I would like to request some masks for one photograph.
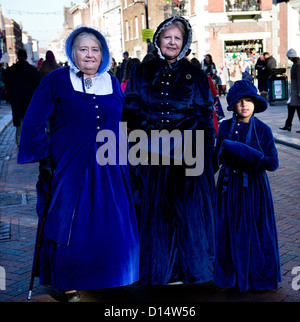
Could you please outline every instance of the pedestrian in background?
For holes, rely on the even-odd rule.
[[[45,58],[39,70],[40,74],[41,74],[41,78],[44,78],[47,74],[56,69],[60,68],[55,59],[55,57],[54,53],[50,50],[49,49],[46,53]]]
[[[226,86],[229,81],[229,72],[227,67],[221,63],[220,62],[219,67],[217,70],[217,74],[219,78],[217,79],[219,80],[218,85],[218,92],[219,96],[224,95],[225,97],[226,93]]]
[[[214,62],[213,61],[212,56],[209,54],[207,54],[201,64],[202,68],[202,69],[206,74],[206,75],[210,76],[214,83],[217,75],[217,70]]]
[[[118,70],[119,68],[114,58],[112,56],[112,64],[110,69],[109,72],[117,78],[118,78]]]
[[[218,109],[220,106],[221,108],[221,104],[218,97],[218,92],[216,87],[213,81],[210,76],[207,76],[208,78],[209,83],[212,95],[213,95],[214,100],[213,109],[214,107],[213,120],[215,132],[215,136],[217,136],[219,126]],[[191,60],[191,63],[196,66],[202,69],[202,68],[201,64],[197,58],[193,57]]]
[[[121,89],[123,93],[124,93],[129,79],[131,70],[134,65],[136,64],[140,64],[140,60],[137,58],[133,58],[129,59],[126,65],[124,74],[124,78],[121,84]]]
[[[38,71],[34,66],[30,65],[27,61],[27,53],[24,49],[20,49],[17,54],[18,59],[17,63],[13,65],[6,70],[5,76],[6,86],[8,93],[9,100],[12,108],[13,124],[16,128],[16,143],[19,147],[20,138],[21,134],[22,122],[34,92],[39,84],[40,80],[40,75]]]
[[[2,100],[2,99],[5,94],[5,81],[3,73],[3,65],[4,64],[0,63],[0,105]]]
[[[142,64],[136,64],[133,68],[125,92],[125,103],[122,119],[128,122],[129,130],[141,129],[147,133],[149,150],[149,162],[132,167],[133,191],[137,207],[141,209],[139,219],[141,249],[140,272],[140,283],[145,285],[166,284],[174,282],[182,282],[186,284],[203,283],[213,280],[214,260],[214,213],[215,187],[212,160],[214,142],[213,109],[213,99],[206,74],[183,57],[188,55],[192,39],[192,29],[188,21],[182,17],[172,17],[161,23],[154,34],[153,43],[156,49],[155,58]],[[181,134],[180,145],[185,130],[191,130],[191,149],[196,150],[196,130],[203,130],[204,136],[203,152],[204,156],[204,171],[191,176],[186,174],[186,167],[182,154],[173,156],[175,148],[172,143],[167,151],[163,147],[156,152],[155,147],[151,148],[153,134],[164,129],[168,131],[178,130]],[[151,164],[150,155],[158,153],[160,158],[167,154],[171,154],[170,165],[161,164],[155,165]],[[181,165],[177,165],[174,158],[181,160]]]
[[[266,171],[275,171],[279,164],[278,156],[271,128],[255,117],[254,113],[263,112],[268,106],[267,102],[262,96],[258,95],[256,87],[249,81],[242,80],[236,82],[230,89],[227,95],[228,110],[233,112],[233,117],[221,123],[217,140],[215,154],[216,163],[220,168],[217,186],[216,228],[216,245],[215,284],[224,288],[238,287],[240,291],[244,292],[250,289],[259,290],[276,289],[281,280],[280,263],[275,215],[271,190]]]
[[[152,53],[154,52],[155,48],[153,44],[150,39],[147,39],[147,54]]]
[[[237,59],[234,59],[233,63],[230,67],[230,81],[234,84],[236,81],[241,80],[242,80],[242,70],[241,68],[239,59],[235,58]]]
[[[139,244],[136,217],[128,180],[129,175],[127,166],[119,165],[118,161],[112,164],[99,161],[99,152],[103,147],[105,139],[100,129],[115,134],[115,142],[109,152],[116,153],[128,147],[119,145],[127,139],[119,137],[119,124],[124,101],[119,82],[109,73],[111,58],[107,42],[101,33],[89,27],[80,27],[72,32],[66,42],[66,52],[70,66],[55,70],[44,77],[33,98],[24,120],[18,161],[19,163],[40,162],[40,174],[37,189],[38,198],[37,209],[40,218],[44,208],[46,189],[51,184],[51,200],[46,219],[42,245],[38,255],[40,259],[39,277],[41,285],[51,285],[57,289],[66,291],[70,301],[79,301],[79,290],[108,288],[126,285],[137,281],[139,269]],[[50,120],[50,136],[47,140],[45,129],[47,120]]]
[[[257,76],[256,76],[258,83],[258,89],[261,94],[264,90],[264,84],[265,74],[264,76],[265,70],[265,63],[263,53],[258,58],[256,63],[255,65],[255,69],[257,72]]]
[[[261,93],[262,96],[267,100],[268,100],[268,95],[270,83],[269,85],[269,77],[271,76],[272,70],[276,68],[277,63],[274,57],[268,52],[264,52],[263,55],[265,63],[265,67],[263,67],[264,72],[263,74],[264,78],[263,85],[263,90]]]
[[[297,53],[292,47],[286,54],[289,60],[293,61],[293,65],[290,71],[291,79],[291,95],[288,101],[287,107],[288,109],[288,116],[285,123],[285,126],[280,128],[282,130],[291,131],[293,118],[294,118],[295,111],[297,110],[298,117],[300,122],[300,59],[297,55]],[[300,133],[298,129],[297,133]]]
[[[145,55],[142,61],[143,62],[145,62],[153,59],[154,57],[155,59],[155,55],[153,53],[149,53]]]
[[[40,58],[37,63],[37,69],[39,70],[43,63],[44,59],[42,58]]]
[[[120,84],[122,82],[124,78],[125,68],[127,63],[129,59],[129,55],[128,51],[125,51],[123,54],[123,60],[120,66],[120,73],[119,78],[120,76],[119,80]]]

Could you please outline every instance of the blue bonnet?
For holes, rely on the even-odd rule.
[[[99,75],[109,70],[111,65],[111,57],[108,45],[103,35],[98,31],[97,30],[90,27],[83,26],[74,30],[68,37],[66,41],[65,48],[66,46],[66,54],[71,67],[76,73],[80,71],[74,63],[72,59],[72,47],[74,40],[80,33],[85,32],[91,33],[95,35],[100,42],[102,47],[102,61],[99,67],[98,71],[96,75]]]
[[[235,82],[233,86],[230,88],[228,93],[226,97],[228,105],[227,110],[229,111],[233,111],[235,107],[235,106],[240,99],[244,97],[249,97],[253,98],[255,106],[254,112],[257,113],[263,112],[267,109],[268,105],[267,101],[260,95],[257,93],[257,89],[254,84],[250,81],[246,80],[240,80]]]

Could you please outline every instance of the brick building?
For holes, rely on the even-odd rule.
[[[202,61],[204,54],[210,53],[217,66],[236,56],[243,60],[250,60],[253,55],[257,56],[260,52],[269,51],[276,59],[279,66],[285,66],[289,64],[285,54],[290,47],[294,47],[300,54],[300,35],[299,26],[300,0],[292,0],[288,1],[280,0],[88,0],[84,0],[85,5],[89,7],[90,17],[90,25],[99,29],[104,33],[109,42],[112,54],[117,61],[121,61],[123,51],[128,51],[130,56],[142,59],[147,52],[147,43],[142,37],[142,30],[147,28],[146,14],[148,13],[148,22],[149,28],[155,30],[162,21],[170,16],[181,15],[187,18],[193,27],[193,41],[191,46],[192,52],[189,58],[195,57]],[[71,24],[76,25],[74,18]],[[79,5],[74,5],[74,10]]]
[[[257,56],[260,52],[269,51],[276,59],[279,66],[286,66],[288,62],[285,53],[295,42],[290,40],[292,32],[299,21],[299,10],[292,7],[300,7],[299,0],[285,1],[263,0],[203,0],[199,1],[193,0],[148,0],[149,29],[156,29],[159,23],[168,17],[176,15],[183,15],[190,21],[193,31],[192,53],[190,57],[196,57],[201,61],[206,53],[210,53],[217,65],[231,59],[236,56],[242,60],[250,60],[253,55]],[[142,29],[146,28],[145,15],[145,1],[122,0],[123,22],[123,38],[124,48],[134,57],[142,58],[147,49],[146,43],[142,41]],[[292,15],[294,22],[289,22]]]
[[[90,15],[89,0],[84,0],[83,2],[74,4],[69,10],[69,14],[73,17],[73,23],[74,27],[77,27],[81,25],[86,25],[86,26],[90,25],[91,22]]]
[[[90,10],[91,22],[91,26],[96,26],[100,27],[101,25],[101,17],[100,6],[101,8],[100,0],[90,0]]]
[[[123,30],[124,46],[124,50],[128,51],[130,56],[139,58],[141,61],[143,57],[147,52],[147,43],[142,41],[142,30],[147,28],[146,19],[146,14],[145,5],[144,1],[122,0],[123,16]],[[149,0],[148,3],[148,21],[149,29],[155,29],[159,23],[163,20],[163,10],[162,10],[165,0]]]
[[[147,52],[147,45],[146,40],[142,38],[142,30],[147,28],[147,24],[146,17],[148,12],[148,29],[153,29],[154,32],[158,25],[166,18],[176,15],[186,15],[188,12],[185,5],[190,1],[182,0],[171,1],[161,0],[151,0],[147,1],[131,0],[122,0],[123,18],[123,27],[124,49],[128,51],[131,56],[139,58],[141,60]]]
[[[288,49],[287,6],[287,2],[277,3],[272,0],[205,0],[203,1],[193,1],[193,13],[190,18],[191,23],[193,27],[195,37],[192,48],[192,52],[198,59],[202,59],[206,53],[210,53],[216,64],[222,63],[227,59],[231,60],[234,57],[250,60],[253,55],[261,52],[268,51],[274,56],[279,64],[284,66],[288,63],[285,54]]]
[[[10,60],[8,64],[10,66],[17,61],[17,53],[22,47],[22,30],[19,24],[14,21],[15,20],[5,18],[6,41],[7,50]]]

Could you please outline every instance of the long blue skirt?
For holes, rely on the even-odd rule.
[[[240,290],[244,292],[250,289],[260,290],[273,289],[278,288],[278,284],[281,280],[280,261],[275,216],[270,184],[266,172],[262,171],[257,173],[248,173],[248,187],[244,187],[244,182],[243,173],[231,170],[226,191],[223,186],[224,176],[224,168],[220,173],[218,182],[217,199],[216,224],[216,251],[215,284],[221,287],[230,288],[237,285]]]
[[[68,245],[61,245],[49,239],[45,235],[40,253],[40,284],[49,285],[61,290],[78,290],[107,288],[127,285],[137,281],[139,273],[139,244],[136,217],[130,192],[126,181],[121,181],[118,166],[99,166],[96,162],[95,158],[91,158],[90,164],[86,169],[76,207],[72,224],[71,232]],[[41,213],[44,203],[44,192],[43,183],[40,179],[37,185],[39,201],[37,205],[37,213]],[[118,194],[115,193],[115,185],[118,185]]]

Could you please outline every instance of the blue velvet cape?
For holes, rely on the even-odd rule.
[[[99,145],[95,140],[99,129],[110,129],[116,136],[117,150],[119,143],[119,122],[124,101],[118,81],[113,76],[109,76],[112,82],[113,93],[108,95],[87,94],[74,90],[70,78],[70,68],[66,67],[55,71],[45,77],[36,91],[24,119],[18,161],[20,163],[33,162],[51,156],[55,166],[51,192],[52,198],[46,221],[44,233],[45,236],[41,252],[40,283],[49,284],[62,290],[75,289],[93,289],[118,286],[132,283],[138,279],[139,245],[136,218],[128,180],[129,175],[127,166],[113,165],[100,166],[95,159]],[[38,201],[37,208],[39,216],[43,209],[44,195],[43,182],[38,182]],[[47,120],[50,120],[50,141],[47,140],[45,130]]]
[[[170,165],[140,165],[131,169],[132,188],[135,193],[135,200],[140,208],[140,241],[141,245],[140,264],[140,282],[144,284],[166,284],[170,282],[181,281],[185,283],[200,283],[212,280],[214,275],[214,202],[215,196],[214,177],[212,165],[212,155],[214,144],[214,129],[212,121],[213,107],[213,100],[207,77],[203,72],[184,59],[170,65],[158,57],[148,62],[135,66],[131,73],[125,92],[125,105],[123,111],[123,119],[127,121],[130,130],[143,129],[151,138],[151,130],[166,130],[170,131],[177,129],[181,131],[190,130],[195,134],[195,130],[204,130],[204,172],[197,176],[185,176],[186,164],[176,165],[171,160]]]
[[[222,122],[219,131],[216,146],[216,158],[221,167],[218,179],[217,190],[216,225],[216,251],[215,284],[227,288],[237,285],[242,292],[250,289],[261,290],[278,288],[278,282],[281,281],[280,264],[275,217],[271,190],[266,171],[275,171],[279,164],[278,156],[271,129],[264,123],[252,115],[249,123],[238,122],[233,114],[233,118]]]

